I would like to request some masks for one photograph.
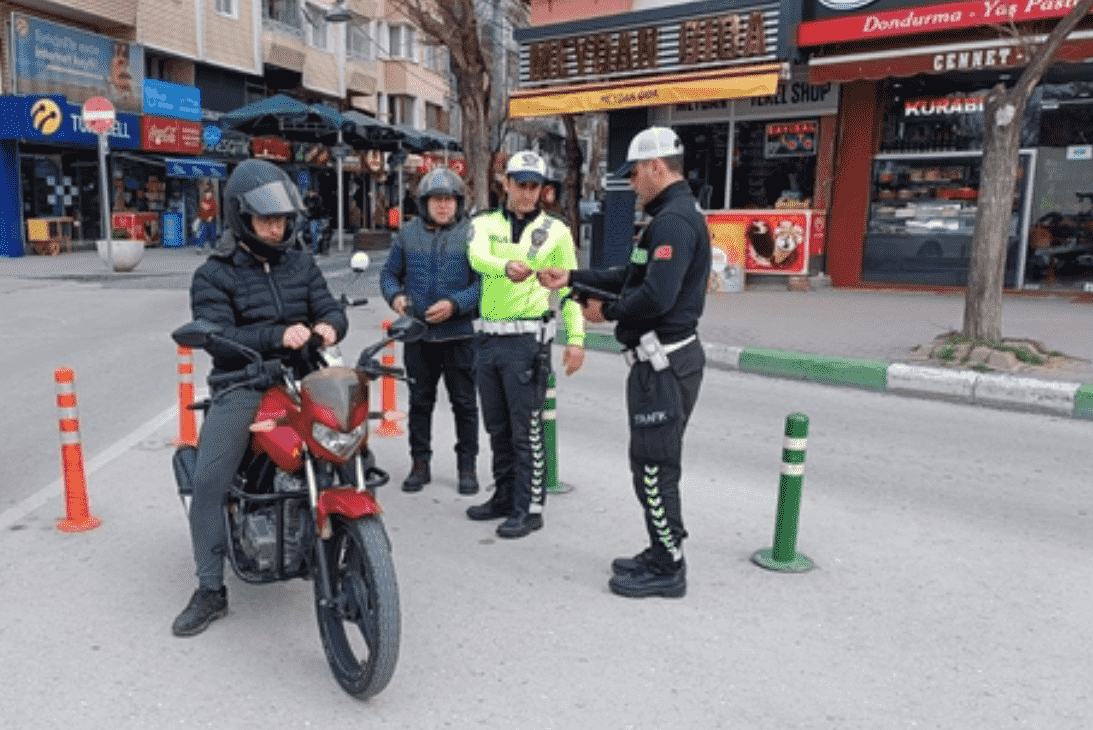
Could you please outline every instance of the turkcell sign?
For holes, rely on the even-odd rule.
[[[62,96],[34,96],[0,96],[0,118],[5,121],[0,127],[0,139],[23,139],[46,144],[53,143],[92,147],[98,145],[98,135],[87,128],[83,120],[81,107],[70,103]],[[119,112],[113,125],[107,133],[109,147],[120,149],[138,149],[140,145],[140,119],[138,115]]]
[[[145,79],[143,85],[143,107],[144,113],[162,117],[180,118],[195,121],[201,121],[201,93],[199,88],[151,79]]]

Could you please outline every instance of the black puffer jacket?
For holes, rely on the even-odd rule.
[[[323,321],[333,326],[341,341],[348,329],[348,321],[343,308],[333,297],[322,273],[310,255],[295,249],[286,250],[276,264],[265,264],[248,251],[238,246],[229,232],[220,239],[214,254],[195,271],[190,290],[193,319],[204,319],[225,327],[224,336],[259,352],[266,359],[278,357],[289,363],[294,353],[281,345],[284,332],[289,325],[300,323],[311,326]],[[214,346],[207,348],[213,360],[214,372],[234,371],[245,367],[248,360],[229,348]]]

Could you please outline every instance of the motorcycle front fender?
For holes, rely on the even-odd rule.
[[[327,489],[320,494],[316,510],[317,524],[319,534],[325,537],[330,533],[326,528],[328,516],[333,514],[354,520],[369,516],[377,516],[382,513],[382,509],[372,493],[366,490],[358,491],[350,486],[341,488]]]

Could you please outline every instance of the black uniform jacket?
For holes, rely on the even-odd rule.
[[[654,329],[662,343],[671,344],[696,333],[698,320],[704,309],[707,283],[711,267],[711,248],[706,221],[686,182],[680,181],[669,186],[645,206],[645,211],[652,217],[633,251],[628,266],[599,270],[582,270],[571,272],[573,281],[620,294],[619,302],[603,306],[605,319],[616,322],[616,338],[627,348],[635,347],[643,334]]]
[[[333,297],[322,273],[310,255],[295,249],[286,250],[276,264],[266,264],[235,243],[234,238],[229,234],[221,237],[216,252],[194,272],[190,290],[192,317],[223,325],[225,337],[258,351],[265,359],[280,358],[288,362],[294,353],[281,345],[284,332],[289,325],[300,323],[310,326],[322,322],[330,324],[342,340],[348,329],[348,321],[343,308]],[[214,372],[233,371],[245,367],[249,360],[227,347],[211,345],[207,349],[213,360]]]

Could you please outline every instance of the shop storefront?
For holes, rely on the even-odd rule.
[[[9,191],[19,192],[0,198],[0,255],[17,256],[36,249],[55,253],[57,246],[34,246],[28,239],[28,222],[34,221],[35,239],[41,229],[68,231],[65,243],[101,238],[106,227],[101,222],[97,136],[83,128],[79,106],[90,97],[101,96],[110,100],[118,111],[117,121],[108,134],[111,160],[123,151],[139,149],[140,143],[140,114],[144,63],[143,46],[18,13],[10,13],[10,77],[14,95],[0,98],[0,176]]]
[[[0,96],[0,117],[6,121],[0,132],[0,142],[4,149],[2,171],[4,178],[13,181],[8,189],[20,191],[17,196],[5,196],[3,255],[15,256],[44,249],[32,245],[28,239],[27,222],[49,218],[71,227],[71,242],[102,238],[97,137],[84,129],[79,107],[58,96]],[[121,112],[108,134],[109,160],[140,147],[140,116]]]
[[[732,206],[769,211],[778,203],[802,207],[815,204],[817,180],[815,158],[821,144],[820,111],[800,113],[775,111],[793,92],[783,88],[788,79],[789,30],[796,27],[798,10],[789,4],[725,1],[712,8],[710,3],[691,3],[516,31],[521,51],[520,89],[510,96],[509,114],[518,117],[587,112],[608,113],[608,169],[622,165],[631,136],[652,123],[675,127],[688,151],[685,166],[688,180],[706,211],[724,211]],[[593,266],[613,266],[629,259],[640,211],[635,210],[636,198],[626,181],[607,178],[602,235],[593,234]],[[752,112],[751,100],[766,99],[761,111]],[[834,114],[835,105],[827,105],[822,114]],[[735,225],[723,229],[738,237]],[[737,241],[724,247],[737,251]]]
[[[725,251],[728,267],[740,267],[753,274],[803,274],[821,268],[832,159],[832,147],[839,96],[838,83],[810,84],[803,75],[781,82],[774,95],[744,99],[695,102],[652,108],[649,113],[649,123],[673,127],[686,149],[684,169],[688,182],[703,209],[710,212],[714,245]]]
[[[966,12],[966,3],[920,4],[884,0],[849,14],[815,5],[816,19],[800,24],[799,44],[810,47],[809,78],[813,84],[840,83],[844,88],[835,175],[844,185],[833,197],[831,224],[841,235],[828,241],[829,269],[835,284],[891,283],[928,286],[963,286],[967,280],[980,184],[984,121],[982,100],[990,88],[999,83],[1013,84],[1027,62],[1027,43],[985,29],[977,40],[967,40],[966,27],[988,25],[983,16]],[[1075,30],[1029,100],[1024,119],[1006,250],[1005,286],[1010,288],[1079,287],[1093,278],[1093,140],[1088,131],[1093,114],[1093,67],[1083,61],[1093,56],[1093,30]],[[1065,14],[1065,8],[1045,12],[1040,5],[1016,8],[1018,28],[1031,34],[1037,31],[1025,23]]]

